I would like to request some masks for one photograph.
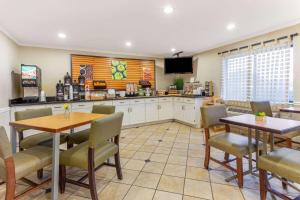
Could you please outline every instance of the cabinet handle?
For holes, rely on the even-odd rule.
[[[59,106],[58,106],[54,106],[54,108],[63,108]]]
[[[81,104],[79,105],[78,106],[78,107],[82,107],[85,106]]]

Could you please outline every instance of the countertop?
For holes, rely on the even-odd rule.
[[[119,97],[107,99],[95,100],[81,100],[73,101],[75,100],[69,101],[59,101],[54,97],[47,97],[45,102],[32,102],[26,101],[28,102],[23,101],[22,98],[14,99],[9,100],[9,107],[22,106],[36,105],[51,104],[72,103],[88,102],[103,101],[118,100],[137,99],[156,98],[171,97],[175,97],[194,98],[205,98],[204,96],[196,95],[164,95],[162,96],[148,96],[150,97],[144,96],[125,97]]]

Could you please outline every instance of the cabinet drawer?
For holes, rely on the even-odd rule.
[[[194,102],[194,99],[190,98],[185,98],[182,100],[186,103],[190,103],[194,104],[195,100]]]
[[[180,97],[174,97],[173,100],[174,98],[174,102],[179,102],[179,103],[184,101],[184,99]]]
[[[113,103],[113,105],[117,105],[115,106],[122,105],[129,105],[129,100],[114,100]]]
[[[295,120],[299,120],[300,122],[300,113],[292,113],[292,119]]]
[[[145,100],[143,99],[133,99],[131,100],[130,101],[131,106],[132,105],[139,104],[144,104],[145,102]]]
[[[145,103],[157,103],[158,102],[158,98],[148,98],[150,99],[145,99]]]
[[[73,110],[79,109],[92,108],[93,104],[94,103],[72,103],[71,106],[72,106],[72,110],[75,109]]]
[[[64,110],[64,104],[55,104],[50,106],[52,109],[52,111],[60,111]]]
[[[161,102],[172,102],[172,98],[170,97],[161,97],[161,99],[160,97],[158,101]]]
[[[15,109],[15,111],[23,111],[29,109],[35,109],[46,108],[46,105],[35,105],[33,106],[17,106]]]
[[[292,119],[292,113],[286,112],[280,112],[280,118],[288,119]]]
[[[96,101],[92,104],[95,105],[113,105],[113,102],[111,101]]]

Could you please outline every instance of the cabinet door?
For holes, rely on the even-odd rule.
[[[171,102],[160,102],[159,105],[159,120],[161,120],[172,119],[173,117],[173,103]]]
[[[183,104],[183,117],[184,115],[183,121],[190,124],[195,124],[195,108],[194,104],[190,104],[187,103]]]
[[[125,126],[130,124],[129,108],[129,106],[127,105],[117,105],[116,108],[116,110],[114,111],[118,112],[122,112],[124,113],[122,125]]]
[[[92,109],[92,103],[73,103],[72,106],[72,112],[76,112],[91,113]],[[88,125],[84,125],[76,128],[73,130],[76,132],[90,128],[90,124],[86,124]]]
[[[146,106],[146,114],[145,119],[146,117],[146,122],[150,122],[157,121],[158,119],[158,103],[147,103]]]
[[[144,123],[145,121],[145,104],[143,103],[141,104],[131,105],[129,110],[130,112],[130,124],[135,124]]]
[[[183,117],[183,107],[182,103],[178,102],[174,102],[174,119],[181,121],[182,121]]]

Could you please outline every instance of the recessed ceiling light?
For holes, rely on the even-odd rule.
[[[174,10],[172,6],[168,5],[164,7],[164,13],[167,14],[171,14],[173,11]]]
[[[175,52],[176,50],[177,49],[173,48],[172,47],[171,52]]]
[[[229,23],[226,27],[227,30],[231,30],[235,29],[236,25],[233,23]]]
[[[124,44],[128,47],[131,47],[132,45],[133,44],[129,41],[128,41]]]
[[[63,39],[66,38],[66,34],[64,33],[58,33],[58,37]]]

